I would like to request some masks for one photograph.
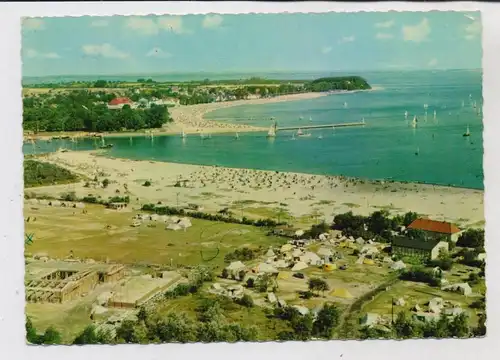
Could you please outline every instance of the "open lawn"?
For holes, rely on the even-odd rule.
[[[131,227],[133,212],[121,212],[107,209],[98,205],[86,206],[87,214],[83,214],[81,209],[59,208],[26,205],[24,210],[25,218],[32,217],[31,221],[25,224],[26,233],[33,233],[33,243],[26,246],[26,251],[32,253],[44,253],[53,258],[65,258],[72,250],[76,258],[90,258],[101,261],[107,258],[112,261],[123,263],[146,263],[179,266],[204,264],[215,268],[223,265],[224,255],[241,246],[267,249],[270,245],[279,246],[285,241],[280,238],[266,235],[266,230],[257,227],[192,219],[193,226],[184,231],[165,230],[165,224],[160,222],[143,223],[140,227]]]

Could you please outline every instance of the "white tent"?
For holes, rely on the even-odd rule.
[[[75,208],[79,208],[80,209],[85,208],[85,204],[80,202],[76,203],[75,204]]]
[[[391,265],[391,269],[394,270],[400,270],[406,268],[406,264],[405,264],[400,260],[396,262],[395,262]]]
[[[299,249],[295,249],[292,253],[293,258],[294,257],[298,257],[301,256],[303,252],[301,252],[303,251]]]
[[[270,303],[273,304],[277,302],[277,299],[274,293],[268,293],[268,294],[267,298]]]
[[[57,200],[54,200],[50,202],[50,205],[55,207],[56,206],[61,206],[61,202]]]
[[[288,263],[285,260],[281,259],[277,261],[272,263],[274,267],[279,268],[286,268],[288,267]]]
[[[299,237],[304,235],[304,231],[302,230],[298,230],[295,232],[295,236]]]
[[[153,215],[150,215],[150,220],[153,221],[157,221],[159,219],[159,215],[155,214],[151,214]]]
[[[283,253],[288,252],[292,250],[293,248],[294,247],[290,244],[285,244],[281,247],[280,252]]]
[[[296,309],[300,314],[304,316],[308,314],[309,313],[309,309],[303,306],[295,305],[291,306]]]
[[[225,268],[229,271],[239,271],[244,269],[247,267],[240,261],[234,261],[236,262],[232,262]]]
[[[362,317],[360,322],[362,326],[366,326],[370,327],[377,324],[380,320],[380,316],[378,314],[374,313],[367,313]]]
[[[365,243],[364,239],[360,237],[358,237],[355,241],[357,244],[362,245]]]
[[[333,256],[333,251],[325,247],[323,247],[319,249],[317,253],[319,256],[330,257],[328,256]]]
[[[183,217],[178,223],[181,227],[185,229],[191,227],[192,225],[192,224],[189,218]]]
[[[442,311],[441,310],[444,306],[444,302],[442,298],[437,297],[430,299],[428,306],[430,312],[438,314]]]
[[[39,204],[39,200],[34,198],[30,199],[28,199],[27,202],[28,203],[33,205],[38,204]]]
[[[300,261],[304,262],[308,264],[315,265],[320,265],[321,263],[321,258],[316,254],[312,252],[307,252],[300,256]]]
[[[299,261],[292,267],[292,271],[299,271],[307,268],[308,266],[307,264],[301,261]]]
[[[182,229],[182,228],[179,224],[173,223],[168,225],[167,225],[166,229],[171,230],[177,231]]]
[[[265,255],[267,257],[274,257],[275,255],[274,250],[273,252],[272,248],[269,248]]]
[[[273,266],[269,264],[264,263],[260,263],[252,270],[257,273],[278,273],[279,271]]]
[[[459,284],[454,284],[443,287],[442,289],[446,291],[450,291],[457,292],[463,295],[467,296],[472,294],[472,290],[469,284],[467,283],[457,283]]]

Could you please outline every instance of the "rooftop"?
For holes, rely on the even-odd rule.
[[[453,234],[461,231],[457,226],[451,223],[442,221],[435,221],[435,220],[419,218],[413,221],[408,227],[410,229],[417,229],[421,230],[434,232],[446,234]]]
[[[441,241],[437,239],[432,239],[420,240],[412,239],[402,236],[393,238],[392,245],[401,247],[408,248],[423,250],[431,250]]]

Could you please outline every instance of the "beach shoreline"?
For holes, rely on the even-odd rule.
[[[317,212],[326,222],[331,222],[335,214],[351,211],[357,214],[365,215],[378,210],[389,210],[393,215],[413,211],[436,220],[452,221],[462,226],[483,226],[484,222],[483,190],[461,188],[387,180],[368,180],[352,178],[277,171],[258,170],[172,163],[156,161],[113,158],[102,156],[102,151],[80,151],[48,154],[41,157],[43,161],[56,164],[90,179],[97,175],[100,180],[108,178],[111,186],[91,188],[78,184],[60,185],[26,189],[26,192],[56,196],[72,190],[80,197],[93,193],[104,198],[116,196],[118,191],[122,196],[128,194],[133,200],[134,205],[141,206],[148,203],[171,205],[195,203],[210,211],[217,211],[225,207],[232,208],[242,203],[252,203],[259,208],[286,203],[286,212],[297,219]],[[151,187],[142,186],[146,180],[151,182]],[[186,187],[175,185],[180,182],[190,184]]]
[[[313,92],[285,95],[268,98],[253,98],[245,100],[239,100],[190,105],[181,105],[169,108],[169,112],[174,122],[165,124],[161,129],[144,129],[139,132],[130,131],[118,132],[105,132],[97,135],[105,138],[124,137],[135,137],[156,136],[179,135],[183,132],[188,135],[202,133],[207,134],[243,132],[259,132],[268,131],[268,127],[261,127],[209,120],[204,117],[208,114],[213,111],[226,108],[244,105],[258,105],[292,101],[306,100],[318,98],[331,95],[382,90],[383,88],[375,86],[368,90],[360,90],[328,92]],[[44,141],[49,140],[55,137],[67,136],[72,137],[92,137],[90,132],[61,132],[59,133],[49,133],[29,135],[27,137],[31,139]]]

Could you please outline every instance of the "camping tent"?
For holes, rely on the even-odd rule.
[[[333,251],[325,247],[321,247],[318,251],[317,253],[319,256],[328,257],[333,256]]]
[[[353,298],[352,294],[345,288],[335,288],[334,290],[330,292],[330,296],[344,298],[348,299]]]
[[[306,252],[301,256],[300,257],[300,261],[304,262],[311,265],[319,265],[321,262],[321,258],[316,254],[312,252]]]
[[[468,296],[472,294],[472,290],[469,284],[467,283],[460,283],[456,284],[450,285],[443,287],[443,290],[457,292],[463,295]]]
[[[288,263],[284,260],[279,260],[273,263],[274,267],[279,268],[286,268],[288,267]]]
[[[287,280],[289,277],[289,273],[285,272],[279,272],[278,276],[277,277],[278,280]]]
[[[366,257],[363,261],[363,264],[368,265],[373,265],[375,264],[373,260],[372,259],[368,259]]]
[[[181,230],[182,228],[179,224],[175,223],[174,223],[167,225],[166,229],[171,230],[178,231],[176,230]]]
[[[273,266],[269,264],[264,263],[260,263],[255,267],[251,270],[255,273],[278,273],[278,270]]]
[[[304,230],[298,230],[295,232],[295,236],[300,237],[304,235]]]
[[[281,247],[280,252],[283,253],[288,252],[292,250],[293,248],[294,247],[290,244],[285,244]]]
[[[400,270],[406,268],[406,265],[400,260],[396,262],[395,262],[391,265],[391,269],[394,270]]]
[[[301,261],[299,261],[292,267],[292,271],[299,271],[307,268],[308,266],[307,264]]]
[[[275,255],[274,250],[273,252],[272,248],[269,248],[265,255],[267,257],[274,257]]]
[[[178,225],[185,229],[191,227],[192,225],[192,224],[189,218],[185,217],[178,222]]]

